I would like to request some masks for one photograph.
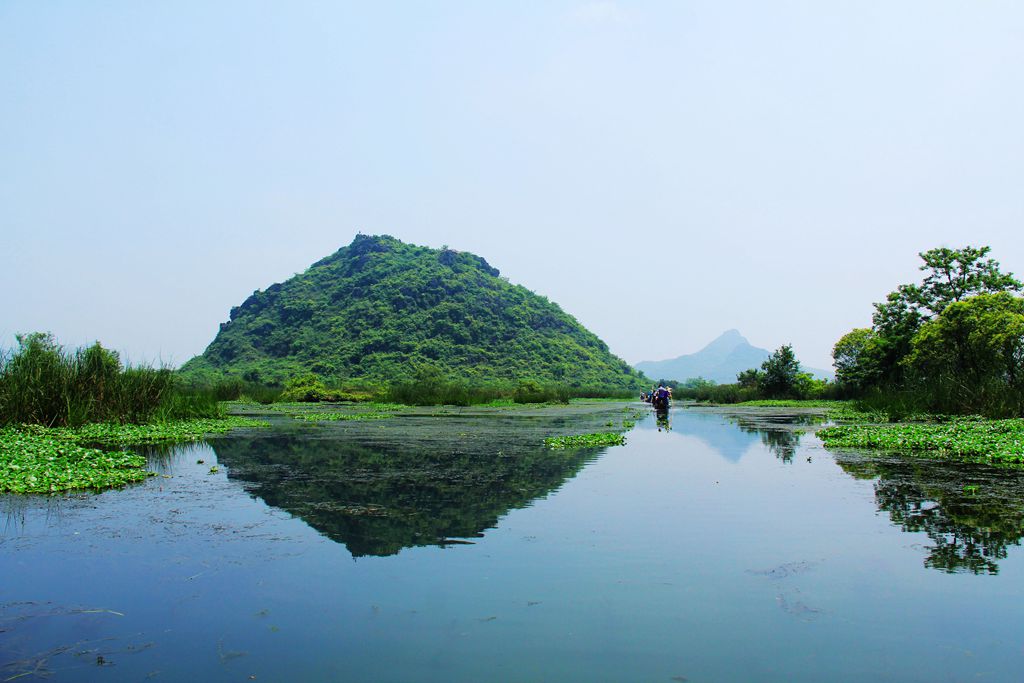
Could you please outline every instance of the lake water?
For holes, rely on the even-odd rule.
[[[673,410],[669,431],[639,405],[601,404],[580,408],[412,415],[377,421],[309,424],[279,417],[273,429],[247,431],[152,455],[161,476],[123,490],[55,498],[0,496],[0,681],[434,681],[1018,681],[1024,664],[1024,472],[826,451],[817,438],[794,427],[813,418],[776,411]],[[538,443],[547,435],[607,429],[631,417],[633,411],[645,411],[624,446],[578,452],[545,451]]]

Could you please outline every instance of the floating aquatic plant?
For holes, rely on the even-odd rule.
[[[828,447],[846,447],[880,449],[995,463],[1024,463],[1024,419],[982,420],[969,419],[956,419],[943,423],[917,424],[849,425],[830,427],[816,432]]]
[[[106,489],[144,480],[153,474],[144,470],[146,462],[144,457],[125,451],[108,452],[79,445],[36,432],[3,427],[0,431],[0,492],[27,493],[52,493],[80,489]]]
[[[329,421],[358,421],[388,419],[395,416],[390,413],[350,413],[328,412],[311,412],[309,413],[292,415],[294,418],[312,422]]]
[[[605,432],[545,438],[544,442],[545,446],[552,449],[587,448],[620,445],[625,444],[625,435],[618,433]]]

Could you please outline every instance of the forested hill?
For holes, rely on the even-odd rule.
[[[510,384],[525,380],[585,387],[636,387],[641,376],[626,363],[610,353],[606,344],[551,302],[521,286],[512,285],[480,256],[448,249],[437,250],[404,243],[392,237],[358,235],[353,242],[286,281],[256,292],[230,312],[230,318],[203,354],[186,363],[181,372],[194,381],[229,376],[265,383],[280,383],[310,370],[328,380],[364,379],[381,382],[403,381],[425,371],[474,384]]]

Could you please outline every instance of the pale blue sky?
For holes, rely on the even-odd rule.
[[[1024,4],[1016,1],[685,2],[136,2],[0,0],[0,345],[10,345],[16,332],[48,329],[72,345],[98,340],[137,359],[180,363],[206,348],[231,306],[350,242],[356,232],[391,234],[406,241],[478,252],[510,278],[561,304],[627,360],[660,359],[694,351],[727,328],[739,328],[755,345],[772,348],[791,341],[805,364],[828,368],[832,343],[850,328],[870,324],[871,303],[917,275],[917,252],[939,245],[989,244],[1006,269],[1024,276]],[[668,287],[652,286],[659,271],[670,279]]]

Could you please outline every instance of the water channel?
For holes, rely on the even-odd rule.
[[[270,430],[251,430],[150,454],[159,476],[122,490],[57,497],[0,497],[0,681],[510,681],[1014,681],[1024,665],[1024,471],[825,450],[812,431],[821,418],[796,411],[675,408],[667,426],[645,411],[623,446],[567,452],[544,450],[543,436],[616,428],[644,407],[597,402],[583,407],[403,415],[380,421],[307,423],[280,416]]]

